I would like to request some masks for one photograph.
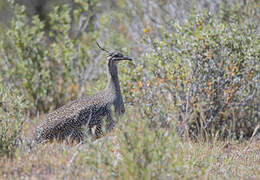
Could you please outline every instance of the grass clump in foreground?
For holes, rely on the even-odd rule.
[[[129,116],[118,123],[114,131],[109,135],[93,143],[88,142],[78,146],[71,146],[56,143],[41,145],[34,151],[30,153],[25,153],[19,148],[13,160],[5,157],[0,160],[1,178],[13,179],[18,178],[34,178],[59,179],[63,178],[72,179],[151,179],[171,179],[175,178],[180,179],[200,178],[211,179],[225,179],[236,178],[234,179],[256,178],[260,176],[259,172],[260,168],[259,161],[260,157],[259,148],[260,148],[259,141],[255,140],[241,143],[233,141],[221,141],[205,142],[201,141],[195,142],[188,139],[184,140],[179,138],[174,130],[160,128],[156,130],[148,127],[146,123],[138,118]]]

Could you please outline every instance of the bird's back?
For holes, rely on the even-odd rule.
[[[45,120],[42,121],[36,131],[35,136],[35,140],[39,142],[50,139],[57,138],[60,134],[64,138],[63,136],[67,136],[75,130],[79,128],[84,125],[88,124],[93,125],[99,123],[100,118],[106,115],[106,111],[110,108],[114,97],[112,96],[108,96],[103,90],[102,92],[95,94],[91,96],[83,97],[77,100],[72,101],[59,108],[52,112],[47,115]]]

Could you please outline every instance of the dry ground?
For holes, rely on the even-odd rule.
[[[55,143],[49,144],[45,144],[40,146],[30,153],[25,151],[24,147],[19,148],[13,159],[5,157],[0,159],[0,179],[124,179],[124,176],[118,176],[115,171],[121,168],[128,169],[119,164],[125,157],[120,155],[122,144],[117,135],[121,129],[116,128],[114,132],[108,137],[98,140],[98,142],[84,144],[76,146]],[[171,180],[172,178],[181,179],[260,179],[260,141],[256,139],[251,139],[250,141],[238,142],[233,141],[204,143],[179,140],[177,143],[178,148],[173,151],[175,164],[173,172],[169,171],[169,176]],[[31,132],[30,128],[35,127],[35,124],[26,123],[23,136],[28,137]],[[130,180],[138,178],[133,176],[130,171],[126,173]],[[114,163],[106,163],[106,158],[110,159]],[[107,155],[109,156],[103,156],[102,153]]]

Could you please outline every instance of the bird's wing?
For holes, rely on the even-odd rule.
[[[58,125],[66,123],[66,120],[72,119],[76,117],[82,109],[87,108],[86,104],[82,104],[81,101],[77,100],[76,100],[68,103],[52,112],[47,115],[45,120],[42,122],[40,126],[43,127],[54,127]]]
[[[47,128],[51,128],[55,127],[59,125],[67,124],[68,122],[66,121],[71,121],[71,119],[74,119],[79,115],[80,111],[84,110],[85,109],[90,109],[95,106],[97,109],[99,105],[100,105],[102,101],[105,102],[105,99],[99,94],[95,94],[95,95],[84,97],[81,98],[77,100],[72,101],[59,108],[52,112],[47,115],[45,120],[43,121],[42,122],[39,127],[43,129]]]

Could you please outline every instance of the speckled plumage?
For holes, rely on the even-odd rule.
[[[72,101],[59,108],[52,112],[47,115],[46,119],[41,122],[39,126],[36,130],[33,141],[37,144],[54,139],[63,140],[69,137],[73,140],[79,141],[83,140],[84,136],[82,132],[82,127],[86,125],[89,129],[89,132],[96,138],[102,137],[102,122],[103,118],[106,118],[106,130],[111,131],[114,126],[114,122],[111,113],[111,106],[114,105],[116,114],[121,114],[125,112],[125,110],[119,84],[117,68],[117,62],[121,60],[131,60],[130,58],[124,57],[121,53],[117,53],[109,53],[107,57],[108,73],[108,83],[106,88],[102,91],[90,96],[80,98],[80,99]]]

